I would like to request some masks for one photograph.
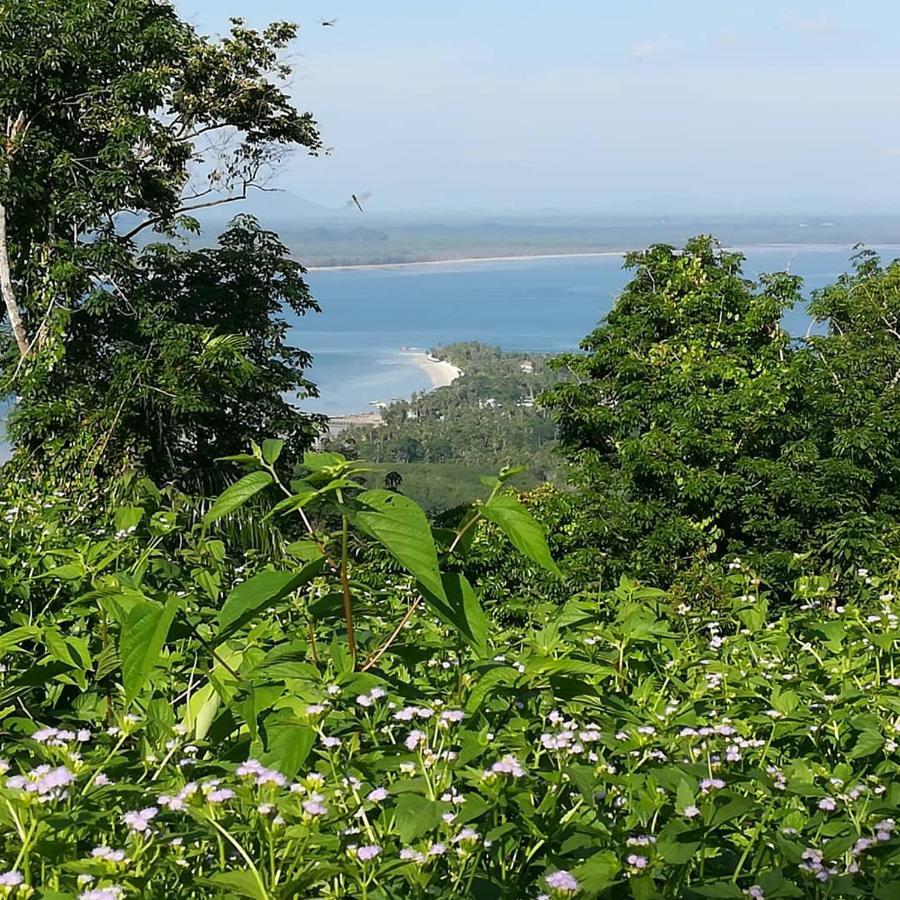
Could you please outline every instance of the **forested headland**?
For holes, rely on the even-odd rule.
[[[625,258],[631,281],[578,351],[549,358],[463,343],[433,350],[463,370],[451,385],[387,407],[383,425],[324,437],[325,422],[285,398],[314,396],[307,351],[291,342],[284,312],[327,316],[310,293],[301,260],[264,221],[238,212],[290,150],[316,154],[326,147],[313,114],[298,107],[285,58],[299,32],[288,22],[255,29],[236,19],[228,36],[211,40],[157,0],[10,0],[0,8],[0,368],[13,448],[0,483],[0,896],[18,898],[392,898],[896,897],[900,886],[898,746],[900,711],[900,265],[860,247],[852,270],[812,295],[810,336],[787,335],[784,311],[806,300],[796,275],[745,273],[742,258],[707,235],[635,250]],[[236,216],[220,231],[189,243],[209,205],[233,204]],[[416,503],[413,468],[444,473],[445,484]]]

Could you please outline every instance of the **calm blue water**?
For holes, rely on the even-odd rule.
[[[389,269],[322,270],[309,273],[308,281],[324,312],[295,321],[291,340],[315,355],[310,378],[319,386],[321,398],[300,404],[306,409],[334,413],[366,411],[371,401],[385,401],[429,387],[428,379],[413,361],[396,354],[403,346],[424,348],[461,340],[478,340],[510,350],[555,351],[573,349],[610,308],[615,297],[629,278],[618,257],[563,258],[414,266]],[[803,277],[807,291],[827,284],[849,268],[850,248],[781,248],[747,250],[746,275],[754,279],[761,273],[788,269]],[[808,321],[802,309],[794,311],[785,324],[794,334],[806,332]],[[884,251],[886,256],[900,255],[900,247]]]
[[[425,265],[388,269],[325,270],[309,272],[308,281],[324,312],[320,315],[293,319],[291,342],[314,353],[311,379],[319,386],[321,398],[300,403],[304,409],[335,414],[371,410],[370,401],[386,401],[431,387],[427,377],[414,361],[398,352],[404,347],[423,348],[461,340],[477,340],[510,349],[549,352],[573,349],[609,309],[628,277],[618,256]],[[761,273],[788,269],[804,278],[806,291],[827,284],[849,268],[851,248],[802,248],[749,249],[744,272],[753,279]],[[802,309],[794,311],[785,324],[795,335],[806,332],[808,321]],[[900,247],[881,248],[886,259],[900,255]],[[2,425],[0,421],[0,459],[3,455]]]

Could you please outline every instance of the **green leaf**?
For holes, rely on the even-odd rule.
[[[258,573],[247,581],[240,584],[229,594],[218,616],[218,639],[238,629],[262,611],[273,607],[303,584],[307,583],[319,574],[325,560],[321,555],[298,571],[278,571],[268,570]]]
[[[666,862],[675,865],[682,865],[694,857],[702,842],[702,831],[691,827],[686,823],[674,819],[662,831],[658,837],[657,844],[657,851]]]
[[[163,605],[150,601],[141,601],[131,609],[125,620],[119,642],[119,652],[126,703],[130,704],[140,692],[158,660],[180,602],[177,598],[172,597]]]
[[[445,809],[441,804],[426,799],[418,795],[410,793],[401,795],[397,800],[395,816],[401,842],[407,845],[440,825],[442,821],[441,817]]]
[[[127,533],[135,529],[143,517],[144,512],[143,508],[135,506],[126,506],[115,509],[114,517],[115,528],[117,532]]]
[[[492,691],[502,685],[513,685],[519,674],[509,666],[497,666],[486,671],[473,687],[465,703],[465,711],[472,714],[479,709]]]
[[[741,898],[745,896],[742,890],[731,882],[723,882],[721,883],[702,886],[692,886],[691,890],[696,894],[704,897],[717,898]]]
[[[294,777],[306,760],[315,742],[317,732],[307,724],[289,720],[266,725],[267,749],[261,756],[261,763],[272,767],[290,779]]]
[[[270,900],[269,896],[259,882],[259,877],[250,870],[236,870],[234,871],[217,873],[204,880],[212,886],[222,888],[239,896],[251,898],[255,900]]]
[[[273,477],[266,471],[256,471],[248,474],[225,490],[215,501],[204,517],[204,524],[209,524],[230,513],[239,507],[253,496],[273,483]]]
[[[880,732],[873,730],[865,730],[860,733],[856,743],[853,748],[847,755],[847,759],[858,759],[872,754],[880,750],[884,743],[884,738]]]
[[[572,872],[581,885],[581,896],[588,897],[595,897],[614,883],[621,866],[616,854],[611,851],[603,850],[589,857]]]
[[[356,513],[355,520],[362,529],[381,544],[430,592],[445,603],[449,603],[441,577],[436,549],[429,524],[424,512],[415,502],[404,496],[385,490],[378,489],[364,492],[357,499],[366,508]]]
[[[302,463],[303,467],[313,472],[320,472],[330,469],[338,469],[347,462],[344,456],[338,453],[332,452],[308,452],[304,454]]]
[[[268,439],[263,442],[261,451],[263,460],[271,466],[277,461],[284,447],[284,441],[279,439]]]
[[[479,656],[486,656],[488,651],[487,639],[489,630],[489,621],[482,608],[478,598],[465,576],[458,573],[448,573],[441,576],[443,598],[434,594],[429,590],[423,590],[422,594],[429,606],[444,623],[458,630]]]
[[[521,553],[546,570],[560,578],[561,574],[549,551],[544,532],[541,527],[516,497],[507,493],[497,493],[480,508],[484,517],[499,527]]]

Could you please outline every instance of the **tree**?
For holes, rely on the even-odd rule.
[[[302,374],[310,356],[287,343],[288,326],[280,313],[285,306],[299,315],[318,309],[303,280],[301,266],[292,260],[275,234],[262,230],[252,217],[236,217],[213,248],[192,252],[164,244],[151,245],[137,256],[133,270],[124,273],[120,288],[126,304],[117,293],[99,290],[85,304],[86,315],[73,317],[62,356],[10,415],[10,432],[21,453],[47,456],[57,468],[72,465],[103,467],[106,460],[136,463],[154,478],[204,487],[204,474],[213,469],[215,459],[273,435],[285,439],[288,463],[313,440],[319,419],[299,412],[283,395],[298,390],[307,397],[316,392]]]
[[[265,184],[268,171],[290,147],[300,146],[315,154],[322,145],[311,114],[296,110],[281,83],[289,72],[278,56],[296,34],[295,26],[279,22],[258,33],[233,19],[230,36],[216,42],[200,36],[167,3],[154,0],[10,0],[0,8],[0,124],[7,123],[0,140],[0,283],[9,329],[4,352],[4,391],[14,390],[23,411],[35,397],[41,403],[54,390],[68,390],[53,373],[67,353],[73,335],[78,348],[68,372],[76,379],[88,356],[86,371],[101,370],[118,336],[110,332],[111,322],[128,317],[130,307],[146,309],[150,295],[160,299],[158,266],[215,268],[212,257],[173,257],[165,264],[160,250],[136,259],[135,238],[149,230],[172,236],[178,228],[198,229],[191,214],[201,208],[237,200]],[[270,242],[250,240],[245,249],[262,252],[258,268],[271,263]],[[43,431],[39,439],[65,442],[72,433]],[[151,357],[162,349],[159,341],[147,345]],[[226,336],[220,325],[215,334],[221,348]],[[75,409],[80,400],[59,398]],[[52,419],[35,416],[49,429]],[[208,318],[191,324],[214,326]],[[28,444],[33,450],[39,438],[29,437]],[[27,417],[19,418],[19,438]],[[182,311],[193,304],[178,301]],[[83,385],[72,386],[83,396]]]
[[[780,324],[785,311],[799,299],[799,279],[790,275],[764,276],[757,287],[741,276],[742,255],[723,251],[710,237],[692,239],[682,251],[663,244],[626,256],[626,265],[636,272],[605,321],[581,343],[585,355],[569,354],[556,362],[573,376],[544,394],[541,400],[555,415],[564,452],[573,464],[572,478],[591,497],[590,514],[583,517],[585,544],[595,542],[609,567],[670,581],[699,560],[751,551],[769,555],[801,546],[811,527],[809,481],[797,480],[804,466],[798,455],[811,428],[803,376],[792,341]]]
[[[839,492],[818,490],[829,502],[823,513],[830,518],[821,535],[829,553],[845,568],[877,565],[883,556],[897,549],[897,524],[900,519],[900,261],[884,266],[873,251],[862,250],[854,258],[854,271],[840,276],[834,284],[814,292],[809,311],[827,330],[826,334],[809,338],[808,383],[816,388],[810,399],[818,432],[817,442],[828,465],[822,467],[819,483],[827,486],[839,480],[844,489]]]

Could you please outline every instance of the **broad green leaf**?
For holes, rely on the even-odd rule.
[[[603,850],[589,857],[572,872],[582,886],[578,896],[595,897],[614,883],[621,866],[616,854],[608,850]]]
[[[210,678],[210,682],[191,694],[185,708],[183,723],[198,741],[204,739],[217,715],[222,699],[216,687],[228,674],[221,662],[217,661]],[[218,650],[218,656],[235,671],[239,669],[243,658],[243,653],[224,646]]]
[[[205,880],[212,886],[224,889],[231,893],[242,897],[253,898],[253,900],[270,900],[268,893],[260,883],[259,876],[250,870],[245,869],[216,873]]]
[[[313,472],[320,472],[329,469],[335,469],[339,468],[346,463],[346,459],[341,454],[333,452],[308,452],[304,454],[302,463],[303,467]]]
[[[380,543],[430,592],[445,603],[449,603],[441,577],[436,549],[428,520],[423,511],[415,502],[404,496],[385,490],[378,489],[365,492],[356,499],[366,508],[356,512],[355,519],[359,527]]]
[[[484,517],[499,527],[521,553],[546,570],[560,578],[561,574],[549,551],[544,532],[541,527],[516,497],[507,493],[497,493],[480,508]]]
[[[315,742],[316,736],[315,730],[307,724],[290,720],[266,724],[267,749],[260,757],[262,763],[275,769],[290,779],[294,777],[306,760]]]
[[[263,460],[271,466],[277,461],[284,447],[284,441],[280,439],[268,439],[263,442],[261,450]]]
[[[126,703],[130,704],[140,692],[158,660],[180,602],[174,597],[168,599],[165,605],[145,600],[134,606],[129,613],[122,628],[119,645],[119,652]]]
[[[487,639],[489,630],[489,621],[482,608],[479,599],[464,575],[457,573],[447,573],[442,576],[443,597],[438,597],[429,590],[423,589],[422,595],[431,608],[445,624],[457,629],[479,656],[486,656],[488,649]]]
[[[143,508],[135,506],[124,506],[115,510],[114,515],[115,528],[118,533],[127,533],[135,529],[142,519],[144,512]]]
[[[0,660],[10,650],[17,647],[20,643],[37,638],[41,634],[41,630],[35,626],[28,625],[12,629],[0,635]]]
[[[674,820],[661,831],[657,841],[657,851],[666,862],[675,865],[682,865],[695,856],[702,842],[702,830],[696,829],[686,823]]]
[[[730,882],[723,882],[715,884],[698,886],[692,886],[692,892],[703,897],[716,898],[742,898],[746,896],[742,890],[734,884]]]
[[[513,685],[519,674],[509,666],[498,666],[487,670],[475,684],[470,692],[465,704],[466,712],[472,713],[478,710],[491,692],[501,685]]]
[[[395,814],[401,842],[407,845],[421,837],[441,824],[441,816],[447,810],[441,804],[411,793],[401,795],[397,801]]]
[[[325,559],[320,556],[304,566],[300,571],[263,571],[237,586],[228,596],[218,616],[218,638],[238,629],[261,612],[274,606],[298,588],[319,574]]]
[[[865,730],[860,733],[856,742],[852,749],[847,755],[847,759],[858,759],[872,754],[880,750],[884,743],[884,739],[881,733],[875,730]]]
[[[266,471],[256,471],[248,474],[225,490],[215,501],[204,517],[204,524],[209,524],[230,513],[239,507],[253,496],[273,483],[272,476]]]

